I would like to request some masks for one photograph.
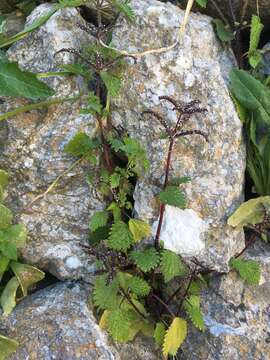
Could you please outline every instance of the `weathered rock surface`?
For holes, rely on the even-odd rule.
[[[51,106],[47,109],[26,113],[11,119],[0,125],[0,167],[9,170],[12,182],[9,188],[9,205],[20,216],[19,220],[25,223],[29,231],[29,238],[27,246],[23,251],[23,256],[26,261],[35,264],[41,268],[49,271],[60,279],[76,279],[82,277],[86,278],[93,269],[93,262],[80,246],[80,242],[87,242],[88,228],[88,220],[93,211],[103,207],[102,200],[98,198],[93,189],[89,187],[86,181],[87,172],[92,171],[88,167],[84,168],[80,165],[65,175],[56,188],[30,206],[31,201],[38,195],[43,193],[54,180],[71,166],[75,159],[64,154],[63,149],[66,143],[79,131],[84,131],[92,135],[95,128],[95,121],[91,115],[80,115],[81,102],[77,101]],[[55,53],[63,48],[74,48],[79,49],[82,45],[91,41],[90,37],[78,28],[77,23],[83,21],[75,9],[63,9],[54,14],[43,26],[21,41],[12,46],[8,53],[10,59],[18,61],[21,68],[36,72],[56,71],[59,64],[74,62],[74,56],[63,52],[55,57]],[[47,80],[54,89],[57,97],[69,97],[79,93],[81,87],[81,82],[71,77],[54,77]],[[28,24],[48,11],[52,5],[45,4],[36,8],[27,20]],[[3,111],[19,106],[20,102],[13,100],[7,100],[3,107]]]
[[[203,294],[201,303],[207,328],[205,334],[195,330],[190,330],[189,334],[182,348],[180,359],[187,360],[264,360],[270,359],[270,307],[269,303],[270,293],[270,251],[269,244],[265,244],[258,242],[245,254],[245,258],[259,261],[262,267],[262,277],[260,286],[250,286],[243,282],[236,273],[232,272],[227,275],[215,280],[211,285],[210,289]]]
[[[219,270],[226,270],[229,259],[243,247],[243,233],[226,225],[227,217],[241,204],[245,164],[245,153],[242,135],[242,127],[229,94],[226,83],[229,71],[235,64],[231,52],[221,47],[213,31],[210,18],[202,15],[191,14],[182,44],[167,52],[160,54],[153,54],[142,57],[137,64],[131,64],[125,73],[124,82],[120,96],[114,103],[113,121],[128,130],[131,135],[139,139],[146,148],[150,164],[150,172],[138,181],[135,193],[135,209],[139,218],[145,219],[155,224],[158,212],[158,204],[155,197],[164,181],[164,174],[168,145],[168,141],[160,139],[161,129],[155,119],[141,115],[142,111],[149,109],[161,110],[158,99],[159,95],[168,95],[180,101],[200,100],[209,112],[205,115],[194,115],[188,127],[202,130],[209,134],[209,145],[199,136],[188,137],[185,141],[178,142],[173,153],[171,177],[190,176],[192,181],[185,186],[188,203],[186,211],[167,206],[165,220],[161,235],[166,247],[187,256],[195,256],[207,265]],[[132,24],[121,21],[113,36],[113,43],[119,48],[132,52],[136,52],[168,46],[176,41],[179,25],[183,19],[184,12],[170,3],[164,4],[158,1],[131,1],[136,15],[136,23]],[[163,109],[170,122],[174,120],[171,109]]]
[[[92,313],[88,308],[88,304],[89,289],[78,283],[59,283],[44,289],[28,297],[19,304],[11,315],[0,324],[0,332],[17,339],[21,345],[15,354],[10,357],[10,360],[87,360],[155,360],[159,359],[156,350],[151,342],[145,339],[137,339],[131,344],[116,347],[110,343],[110,341],[106,334],[98,326]]]

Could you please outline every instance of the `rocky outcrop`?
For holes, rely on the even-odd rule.
[[[261,265],[262,269],[262,276],[260,286],[251,286],[246,284],[236,273],[232,272],[228,275],[217,278],[212,282],[209,289],[203,293],[202,300],[202,307],[207,329],[204,334],[192,328],[183,346],[180,360],[268,360],[270,357],[270,308],[269,304],[270,292],[270,252],[269,245],[258,241],[252,248],[248,250],[244,257],[258,261]]]
[[[11,175],[11,182],[8,200],[12,209],[18,214],[19,220],[25,224],[29,231],[28,243],[22,253],[24,260],[50,272],[60,279],[76,279],[82,277],[86,279],[93,269],[93,259],[83,252],[80,242],[87,243],[89,217],[97,209],[103,209],[103,202],[96,194],[93,188],[87,184],[86,175],[93,170],[82,163],[66,174],[52,191],[45,196],[29,206],[33,199],[44,192],[55,179],[69,168],[76,159],[64,154],[63,149],[65,145],[77,132],[82,131],[92,135],[95,129],[95,119],[90,115],[80,115],[80,110],[83,105],[80,100],[52,106],[46,109],[23,114],[0,124],[0,167],[8,170]],[[91,42],[91,37],[79,29],[77,22],[85,22],[79,15],[76,9],[69,8],[58,11],[42,26],[24,39],[18,42],[9,49],[8,55],[11,60],[18,61],[21,68],[36,72],[56,71],[59,64],[74,62],[74,56],[68,53],[61,53],[55,56],[55,53],[63,48],[71,48],[80,49],[83,44]],[[48,80],[49,84],[54,88],[56,97],[70,97],[79,93],[83,86],[82,81],[73,77],[53,77]],[[36,8],[27,20],[28,24],[48,12],[52,5],[45,4]],[[21,101],[7,99],[3,106],[3,111],[19,106]]]
[[[199,99],[208,110],[206,115],[194,115],[190,126],[209,133],[209,144],[199,137],[191,137],[177,144],[173,157],[171,176],[190,176],[192,181],[184,187],[189,202],[186,211],[167,205],[161,237],[166,246],[189,258],[195,256],[206,265],[219,271],[228,271],[228,260],[244,247],[243,232],[227,226],[227,218],[241,203],[245,163],[245,154],[242,136],[242,128],[227,89],[228,72],[234,65],[234,59],[230,51],[221,47],[212,29],[210,17],[192,14],[182,43],[168,52],[141,57],[136,64],[131,63],[126,71],[120,97],[112,103],[114,125],[120,125],[145,146],[150,162],[150,172],[137,182],[135,194],[135,209],[138,216],[156,226],[158,207],[156,196],[163,182],[167,142],[160,137],[161,129],[151,118],[140,116],[143,110],[150,108],[165,112],[170,122],[174,121],[170,107],[161,109],[158,99],[159,95],[169,95],[181,101]],[[23,253],[24,259],[52,273],[61,280],[82,278],[87,281],[93,270],[93,260],[83,250],[80,243],[87,242],[89,217],[95,210],[104,208],[104,203],[84,178],[91,169],[84,163],[68,172],[53,190],[32,204],[32,200],[47,189],[48,185],[73,164],[74,160],[63,153],[64,145],[79,131],[86,131],[90,136],[94,134],[95,122],[91,115],[80,115],[81,102],[76,101],[21,115],[0,124],[0,166],[9,170],[11,174],[8,203],[29,230],[29,242]],[[122,360],[160,360],[160,350],[154,347],[152,340],[141,338],[123,346],[112,344],[106,333],[99,329],[88,301],[90,286],[73,281],[58,283],[34,293],[19,303],[12,314],[0,322],[0,333],[18,339],[20,347],[10,360],[73,360],[77,359]],[[260,261],[264,270],[260,286],[248,286],[233,272],[215,277],[202,295],[201,303],[207,330],[202,333],[191,327],[178,357],[184,360],[269,360],[270,322],[269,298],[270,294],[270,261],[269,244],[257,243],[244,256]],[[42,27],[11,47],[8,53],[10,59],[18,61],[22,68],[36,72],[56,71],[60,63],[71,63],[74,59],[70,53],[55,54],[59,49],[71,47],[78,49],[85,43],[91,43],[91,37],[80,30],[76,24],[84,21],[75,9],[63,9],[54,14]],[[121,18],[113,35],[113,43],[119,48],[129,51],[139,51],[171,45],[176,38],[179,25],[183,18],[183,11],[169,3],[165,4],[154,0],[133,0],[132,5],[137,16],[134,24],[127,23]],[[56,90],[56,96],[67,97],[78,93],[84,85],[78,77],[52,77],[46,81]],[[28,19],[28,24],[49,10],[51,5],[38,6]],[[19,105],[21,100],[4,99],[3,111]]]
[[[230,69],[235,65],[231,52],[221,47],[212,28],[211,19],[203,15],[191,14],[184,38],[180,44],[171,50],[160,54],[155,53],[140,58],[137,64],[130,64],[125,74],[121,94],[114,104],[113,120],[116,125],[121,125],[133,136],[139,139],[146,149],[150,164],[150,172],[137,182],[134,198],[137,216],[151,222],[155,228],[158,211],[158,203],[155,197],[159,190],[163,181],[168,144],[168,140],[161,139],[161,129],[155,120],[141,115],[142,111],[150,108],[159,111],[164,111],[169,121],[175,121],[170,107],[161,109],[158,98],[161,94],[171,96],[179,101],[199,100],[208,111],[206,115],[194,115],[188,128],[197,128],[209,134],[209,145],[199,136],[188,137],[185,141],[179,141],[173,154],[171,177],[188,176],[193,180],[185,186],[188,203],[187,210],[180,210],[170,206],[166,208],[164,225],[160,235],[166,247],[189,257],[196,256],[200,261],[213,268],[226,271],[229,259],[243,247],[243,232],[230,227],[226,224],[228,216],[238,207],[242,200],[245,165],[245,153],[242,135],[242,125],[237,115],[227,87],[227,80]],[[148,0],[131,2],[136,15],[135,23],[131,24],[121,20],[113,35],[113,43],[119,48],[132,52],[140,52],[145,50],[159,48],[173,44],[177,37],[179,25],[182,21],[184,12],[169,3],[164,4],[158,1]]]
[[[88,306],[89,288],[79,283],[59,283],[44,289],[28,297],[19,304],[11,315],[0,323],[0,332],[12,337],[16,339],[20,344],[19,348],[15,354],[10,357],[10,360],[62,360],[90,360],[156,360],[160,359],[152,342],[142,339],[138,339],[131,344],[122,346],[115,347],[110,341],[106,334],[99,328],[91,311]]]

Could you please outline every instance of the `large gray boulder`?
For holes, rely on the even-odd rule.
[[[132,344],[121,346],[112,344],[107,334],[100,329],[91,311],[88,306],[89,287],[79,283],[63,282],[51,286],[39,291],[23,300],[16,308],[11,315],[0,323],[0,332],[17,340],[20,344],[18,350],[10,358],[10,360],[90,360],[156,360],[160,359],[156,348],[150,340],[141,338],[136,339]]]
[[[93,272],[93,260],[83,250],[80,243],[87,243],[89,217],[95,210],[104,208],[103,202],[97,195],[92,187],[87,184],[86,175],[93,170],[88,165],[83,163],[69,171],[52,191],[45,196],[29,206],[34,198],[43,193],[54,180],[69,168],[76,159],[64,154],[63,150],[66,143],[79,131],[84,131],[92,136],[95,130],[95,119],[90,115],[80,115],[80,110],[84,104],[80,101],[74,101],[52,106],[48,108],[19,115],[0,124],[0,167],[9,171],[11,175],[11,181],[8,200],[10,206],[18,216],[18,220],[23,222],[29,230],[29,236],[27,245],[22,253],[24,260],[50,272],[60,279],[67,279],[88,278],[89,273]],[[57,71],[59,64],[74,62],[74,56],[68,53],[61,53],[55,57],[55,53],[63,48],[71,48],[80,49],[82,45],[92,41],[91,37],[78,28],[77,23],[84,23],[77,10],[69,8],[58,11],[42,26],[24,39],[16,43],[8,51],[9,58],[14,61],[18,61],[21,68],[35,72]],[[53,77],[48,80],[49,84],[54,88],[56,97],[70,97],[79,93],[82,89],[82,81],[73,77]],[[48,12],[52,5],[45,4],[36,8],[27,20],[28,24]],[[20,106],[22,100],[6,99],[2,111]]]
[[[120,125],[141,142],[145,148],[150,162],[150,170],[143,178],[138,180],[134,197],[137,216],[150,222],[156,227],[158,211],[158,202],[156,198],[164,180],[165,165],[168,148],[168,141],[160,138],[161,128],[153,118],[140,115],[143,110],[150,109],[161,111],[158,98],[161,94],[171,96],[179,101],[199,100],[208,111],[205,115],[194,115],[187,128],[197,128],[209,134],[209,145],[199,136],[188,137],[186,141],[178,141],[172,156],[171,177],[190,176],[192,181],[185,186],[188,203],[187,209],[183,210],[170,206],[166,207],[164,222],[161,235],[166,247],[186,257],[196,257],[207,266],[227,272],[229,259],[243,248],[244,244],[243,232],[227,226],[227,218],[239,205],[243,198],[243,189],[245,165],[245,152],[242,134],[242,126],[236,112],[228,90],[227,83],[229,71],[236,65],[231,50],[224,49],[219,43],[212,28],[211,19],[203,15],[191,14],[185,35],[180,45],[167,52],[151,54],[140,58],[137,64],[130,64],[125,73],[121,94],[114,104],[113,120],[116,125]],[[116,46],[129,52],[136,52],[168,46],[176,41],[179,26],[183,20],[184,12],[170,3],[165,4],[155,0],[131,1],[136,17],[135,24],[130,24],[121,19],[113,35],[113,42]],[[162,109],[170,121],[174,120],[171,108]]]

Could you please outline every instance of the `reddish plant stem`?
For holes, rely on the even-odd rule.
[[[178,308],[177,315],[179,315],[179,314],[184,302],[185,301],[192,282],[196,273],[196,269],[195,269],[190,276],[190,278],[184,294],[183,295]]]
[[[165,302],[161,299],[160,298],[160,297],[154,294],[151,295],[157,300],[157,301],[161,303],[170,315],[171,315],[174,319],[175,315],[173,312]]]
[[[167,304],[169,304],[175,297],[180,291],[183,287],[183,284],[181,284],[169,298],[167,301]]]
[[[120,288],[121,291],[123,295],[129,303],[134,309],[142,318],[147,319],[145,315],[141,312],[133,302],[131,298],[130,300],[130,297],[125,291],[123,288]]]
[[[168,183],[171,160],[174,143],[174,138],[172,137],[170,137],[170,141],[169,146],[167,157],[165,174],[165,178],[164,182],[163,189],[165,189]],[[155,239],[155,247],[158,251],[159,247],[159,243],[161,230],[163,222],[165,208],[165,204],[163,203],[160,204],[159,215],[159,220],[156,234]]]
[[[251,238],[247,241],[246,245],[242,251],[235,256],[235,258],[239,258],[254,242],[257,234],[256,233],[252,235]]]
[[[101,141],[103,149],[103,155],[105,163],[107,169],[111,174],[113,171],[113,166],[109,153],[109,147],[105,138],[104,131],[104,129],[102,121],[102,117],[101,115],[97,113],[96,117],[99,125]],[[96,91],[96,95],[99,99],[101,96],[101,83],[99,75],[97,76]]]

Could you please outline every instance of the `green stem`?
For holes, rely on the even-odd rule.
[[[21,113],[22,113],[37,109],[50,106],[51,105],[58,104],[69,101],[75,101],[82,97],[80,96],[82,95],[77,95],[77,96],[65,98],[56,98],[49,100],[37,103],[26,105],[15,109],[0,115],[0,121],[2,121],[15,116]]]
[[[59,72],[50,72],[38,73],[36,74],[37,78],[45,78],[55,76],[60,76],[71,75],[72,73],[68,71],[61,71]]]

